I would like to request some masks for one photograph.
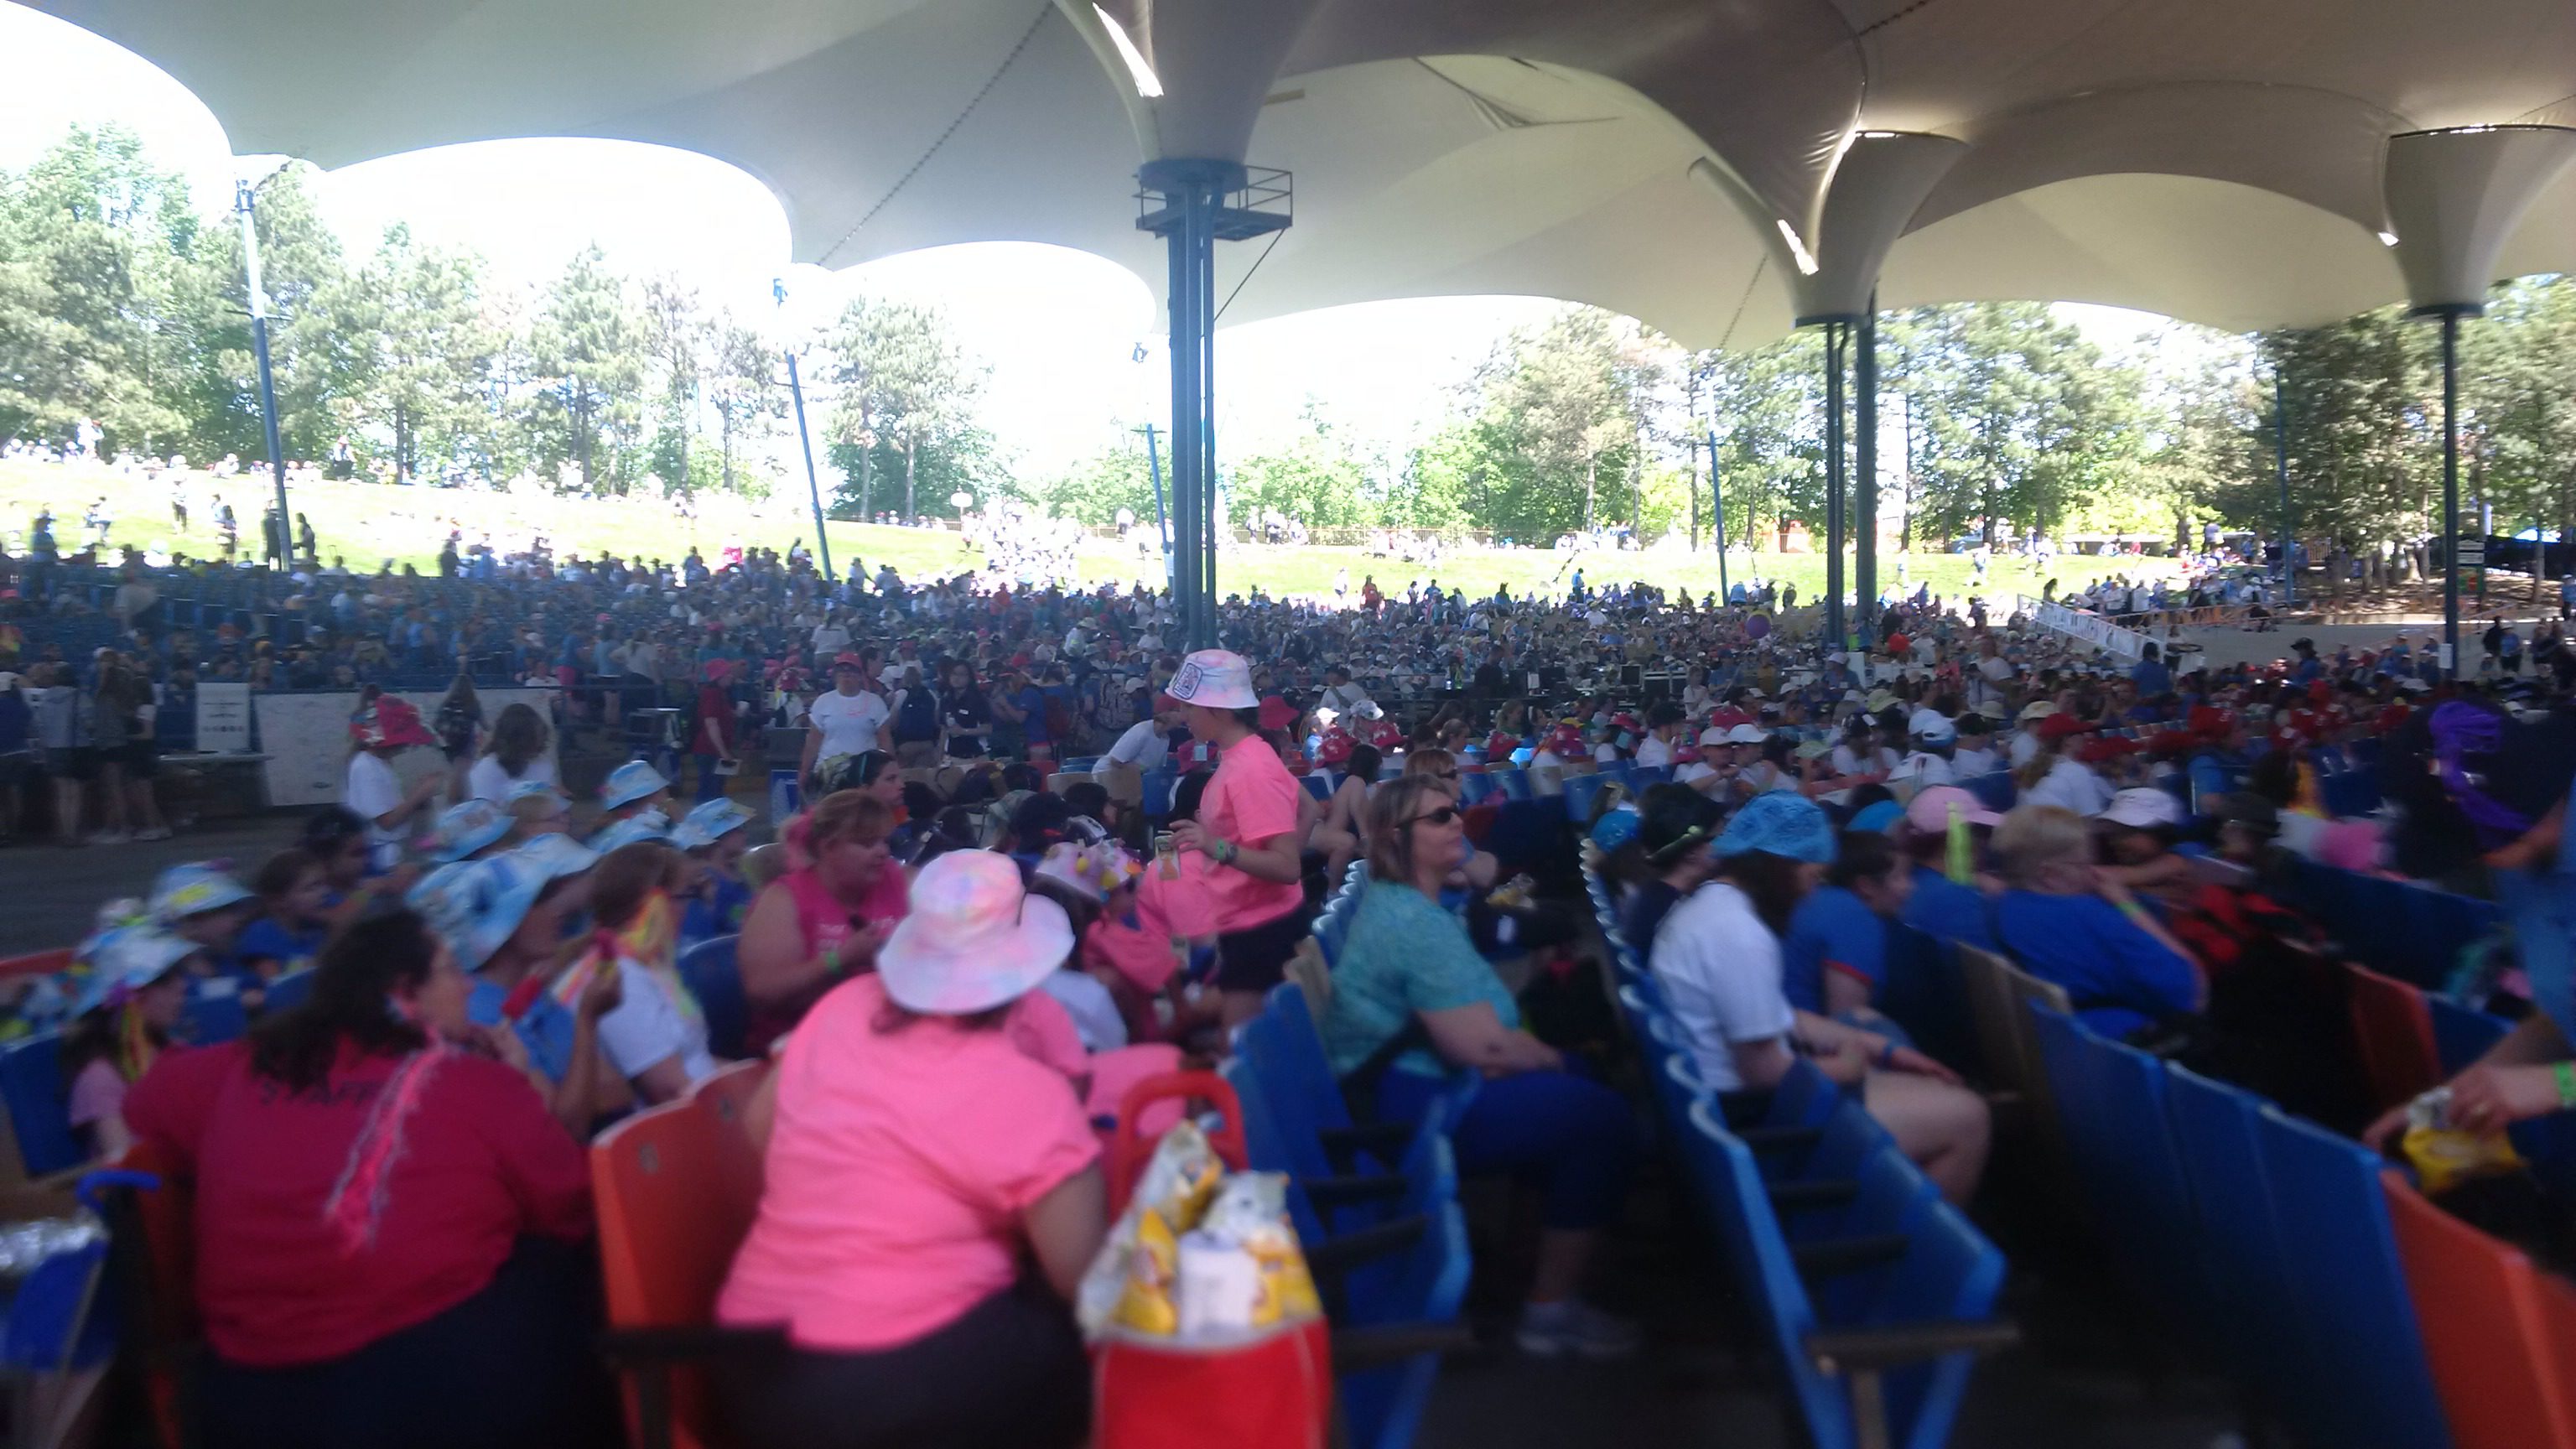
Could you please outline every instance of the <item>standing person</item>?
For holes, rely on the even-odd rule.
[[[919,908],[878,951],[876,972],[834,985],[794,1031],[746,1117],[767,1163],[759,1212],[718,1297],[717,1320],[735,1327],[785,1327],[784,1349],[729,1365],[722,1384],[746,1443],[763,1449],[949,1444],[1005,1449],[1074,1449],[1089,1431],[1089,1368],[1067,1304],[1106,1234],[1106,1196],[1095,1135],[1068,1078],[1014,1046],[1007,1020],[1072,953],[1076,937],[1056,902],[1025,893],[1015,865],[989,852],[958,850],[924,867]]]
[[[737,734],[739,725],[729,689],[734,676],[734,661],[718,658],[705,663],[695,706],[696,723],[692,740],[698,779],[696,801],[707,802],[725,795],[728,777],[739,768]]]
[[[438,798],[444,779],[439,772],[426,773],[406,790],[391,764],[404,750],[438,743],[409,703],[393,695],[383,695],[350,725],[354,748],[348,764],[342,804],[367,823],[370,871],[381,873],[392,868],[399,860],[408,833]]]
[[[807,708],[807,735],[799,770],[800,787],[809,799],[814,796],[819,764],[871,750],[893,753],[889,711],[885,701],[867,688],[864,658],[845,651],[832,660],[833,689],[818,695]]]
[[[21,677],[14,672],[0,671],[0,844],[14,842],[24,819],[25,793],[43,778],[41,748],[36,736],[34,706],[28,691],[21,687]]]
[[[938,766],[943,757],[942,700],[923,680],[918,664],[905,664],[901,678],[889,701],[889,730],[894,741],[896,762],[903,768],[926,768]]]
[[[460,801],[469,799],[469,777],[484,730],[483,710],[474,683],[461,660],[459,669],[435,715],[435,729],[447,766],[449,797]]]
[[[504,706],[490,731],[483,753],[466,774],[467,797],[508,804],[516,787],[523,784],[553,785],[557,778],[549,755],[550,729],[536,709],[522,701]]]
[[[993,724],[992,706],[974,677],[972,667],[964,660],[951,660],[942,669],[943,680],[939,696],[946,757],[957,759],[980,759],[988,753],[987,741]]]
[[[125,1099],[127,1123],[194,1181],[195,1286],[210,1351],[199,1370],[198,1441],[215,1449],[465,1445],[525,1449],[601,1442],[614,1404],[596,1358],[595,1290],[583,1292],[592,1209],[583,1147],[546,1113],[515,1037],[475,1028],[466,1018],[467,981],[447,947],[409,910],[362,921],[324,952],[308,1002],[258,1024],[244,1041],[161,1056]]]
[[[1179,821],[1171,831],[1177,848],[1200,855],[1202,875],[1215,905],[1219,955],[1216,982],[1223,994],[1223,1020],[1229,1028],[1258,1014],[1268,991],[1284,979],[1285,965],[1297,946],[1303,923],[1301,788],[1277,753],[1255,733],[1259,707],[1246,660],[1226,650],[1201,650],[1186,657],[1167,689],[1183,706],[1192,738],[1214,747],[1219,761],[1193,820]]]
[[[1592,1307],[1578,1297],[1602,1229],[1614,1220],[1624,1199],[1635,1152],[1633,1116],[1616,1091],[1569,1070],[1565,1056],[1521,1028],[1518,1004],[1438,897],[1467,849],[1462,819],[1448,786],[1430,774],[1411,774],[1384,786],[1367,802],[1368,881],[1335,974],[1336,990],[1320,1031],[1337,1076],[1371,1075],[1382,1119],[1416,1121],[1451,1094],[1450,1070],[1471,1069],[1483,1078],[1475,1096],[1449,1128],[1463,1172],[1502,1172],[1544,1185],[1544,1225],[1534,1278],[1515,1334],[1520,1347],[1536,1356],[1622,1357],[1639,1346],[1637,1327]]]

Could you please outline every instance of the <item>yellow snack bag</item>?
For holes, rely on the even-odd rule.
[[[1178,1236],[1157,1211],[1149,1208],[1137,1219],[1135,1242],[1128,1257],[1126,1282],[1112,1321],[1142,1332],[1168,1336],[1177,1330],[1180,1318],[1173,1291],[1178,1275]]]
[[[2427,1196],[2437,1196],[2466,1181],[2521,1169],[2526,1165],[2504,1132],[2481,1136],[2455,1129],[2448,1124],[2449,1088],[2443,1087],[2426,1092],[2410,1104],[2408,1128],[2400,1143]]]

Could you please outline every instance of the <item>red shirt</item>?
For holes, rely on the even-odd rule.
[[[211,1346],[228,1361],[262,1368],[334,1360],[452,1307],[484,1288],[523,1234],[580,1239],[593,1225],[584,1151],[552,1116],[526,1078],[494,1059],[450,1049],[424,1065],[369,1212],[355,1215],[363,1240],[325,1214],[398,1058],[359,1055],[348,1047],[321,1087],[299,1095],[251,1072],[246,1042],[164,1053],[130,1091],[124,1113],[132,1132],[164,1148],[195,1179],[196,1289]]]
[[[705,753],[707,735],[712,732],[721,747],[720,753],[727,756],[732,753],[734,714],[732,702],[724,690],[712,683],[707,683],[700,689],[697,705],[699,732],[689,743],[692,753]],[[710,722],[714,726],[711,732],[707,727]]]
[[[1224,839],[1241,846],[1258,846],[1297,829],[1301,788],[1270,745],[1257,735],[1248,735],[1223,751],[1199,805],[1197,819],[1209,839]],[[1231,866],[1209,868],[1205,876],[1215,907],[1216,929],[1221,933],[1237,932],[1275,920],[1304,903],[1301,883],[1263,881]]]

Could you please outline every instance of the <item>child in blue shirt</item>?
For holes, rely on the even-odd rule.
[[[265,980],[310,967],[330,935],[329,905],[330,883],[321,860],[301,848],[288,848],[268,858],[254,878],[253,887],[261,904],[261,913],[240,931],[235,955],[247,970]]]

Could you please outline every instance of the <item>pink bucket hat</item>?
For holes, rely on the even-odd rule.
[[[1027,993],[1066,962],[1075,940],[1065,911],[1053,901],[1026,893],[1017,864],[1006,856],[974,849],[947,853],[925,866],[910,888],[910,910],[878,955],[878,971],[889,998],[906,1010],[932,1015],[968,1015],[1001,1006]]]
[[[1260,701],[1252,688],[1250,666],[1241,656],[1225,650],[1210,649],[1193,652],[1185,658],[1166,689],[1169,696],[1184,703],[1219,709],[1255,708]]]

